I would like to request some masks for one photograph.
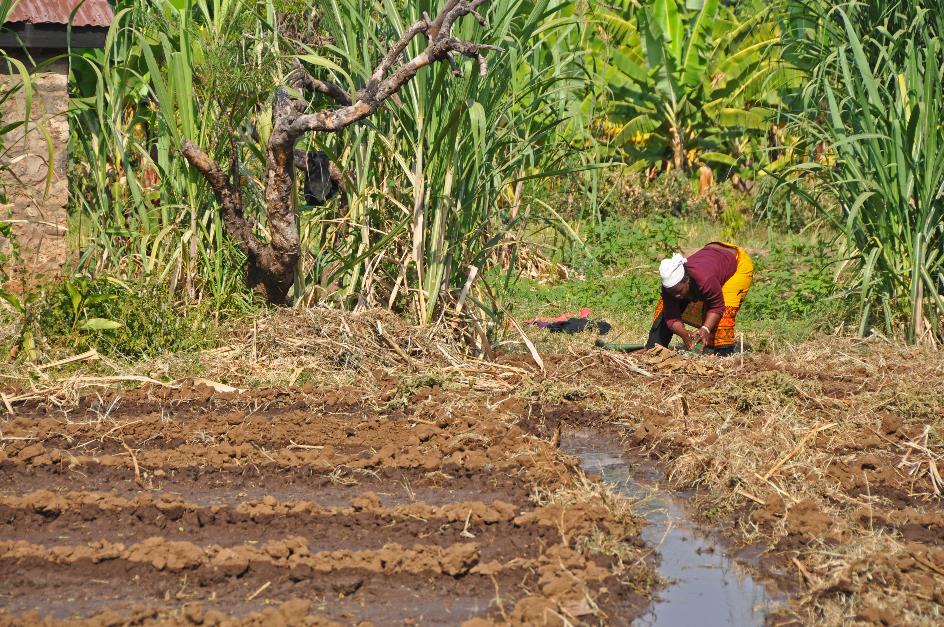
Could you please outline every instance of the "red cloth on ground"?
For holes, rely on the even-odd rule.
[[[535,324],[539,322],[551,323],[558,322],[564,322],[572,318],[588,318],[591,313],[591,309],[585,307],[580,310],[579,314],[575,316],[574,314],[570,312],[564,313],[556,317],[550,318],[535,318],[525,321],[526,324]]]

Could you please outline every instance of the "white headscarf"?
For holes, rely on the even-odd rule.
[[[688,260],[679,253],[675,253],[671,259],[665,259],[661,261],[659,269],[663,287],[667,288],[671,288],[678,284],[685,276],[684,266]]]

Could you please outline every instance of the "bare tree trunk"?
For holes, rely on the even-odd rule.
[[[714,177],[712,169],[705,165],[704,165],[699,168],[699,195],[704,196],[710,192],[714,184]]]
[[[452,36],[452,27],[459,18],[470,14],[483,23],[482,17],[475,10],[487,0],[447,0],[434,20],[426,16],[408,28],[382,59],[364,86],[353,98],[337,85],[311,77],[298,63],[290,78],[293,87],[311,90],[332,98],[341,107],[305,114],[305,102],[292,99],[283,88],[276,89],[273,105],[273,124],[267,148],[265,194],[270,243],[263,243],[255,234],[252,222],[245,217],[234,146],[232,174],[228,177],[216,162],[193,142],[186,140],[181,145],[181,153],[205,178],[214,192],[219,203],[227,236],[235,241],[247,258],[247,284],[272,304],[287,304],[301,250],[293,196],[296,168],[302,169],[306,176],[306,201],[326,201],[340,186],[340,171],[318,153],[308,153],[294,149],[298,139],[310,132],[337,132],[373,114],[385,100],[394,94],[423,68],[435,62],[446,60],[456,68],[454,56],[462,55],[477,59],[482,76],[488,71],[484,52],[499,48],[460,40]],[[403,55],[410,42],[423,33],[429,44],[420,54],[405,61]],[[325,168],[333,188],[325,191],[325,179],[316,180],[317,168]],[[319,186],[323,193],[321,199],[314,191]]]
[[[271,242],[265,264],[255,268],[247,277],[251,287],[262,286],[264,295],[273,304],[282,304],[286,302],[288,292],[293,283],[295,268],[300,255],[299,235],[295,215],[293,196],[295,181],[295,157],[294,152],[295,138],[285,131],[284,125],[292,117],[292,104],[285,91],[278,89],[273,108],[273,128],[267,149],[265,198]]]
[[[688,167],[686,149],[683,135],[681,130],[677,128],[673,128],[672,145],[673,157],[673,161],[675,169],[684,172],[688,172]]]

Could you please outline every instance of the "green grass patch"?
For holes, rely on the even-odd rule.
[[[180,352],[210,347],[217,334],[217,320],[208,305],[177,306],[164,286],[152,284],[126,284],[105,279],[87,279],[78,277],[51,286],[43,299],[39,321],[43,337],[51,344],[58,344],[77,350],[95,349],[104,354],[133,358],[151,357],[166,352]]]
[[[754,283],[738,317],[738,330],[756,350],[770,350],[786,341],[802,341],[835,328],[847,319],[851,308],[835,280],[837,262],[828,240],[815,233],[786,235],[746,221],[732,225],[735,220],[682,219],[672,216],[660,215],[647,218],[611,217],[589,230],[585,248],[571,255],[568,264],[578,275],[568,280],[520,277],[507,282],[497,276],[492,277],[508,309],[518,318],[555,315],[568,311],[575,313],[584,307],[589,307],[594,317],[606,319],[614,324],[613,341],[641,341],[645,339],[660,292],[657,268],[659,259],[678,249],[692,250],[712,241],[730,239],[748,250],[755,264]],[[739,237],[729,237],[733,225]]]

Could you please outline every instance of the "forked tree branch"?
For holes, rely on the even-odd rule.
[[[413,78],[419,70],[438,61],[452,61],[453,55],[461,55],[475,59],[483,76],[487,73],[488,67],[484,53],[489,50],[501,50],[497,47],[460,40],[451,34],[452,27],[459,18],[471,14],[481,21],[481,16],[475,11],[487,0],[448,0],[435,19],[423,18],[409,27],[385,55],[372,74],[366,85],[357,94],[356,101],[342,108],[303,115],[284,121],[286,133],[296,138],[307,132],[336,132],[373,114],[383,102]],[[429,44],[421,53],[394,69],[412,40],[420,34],[426,34]]]
[[[294,87],[301,88],[320,93],[330,98],[339,104],[346,106],[352,104],[352,100],[350,96],[343,88],[332,82],[315,78],[304,68],[300,62],[296,58],[295,63],[295,68],[289,76],[289,84]]]
[[[428,34],[431,39],[435,39],[441,31],[447,18],[447,16],[457,9],[461,1],[462,0],[447,0],[434,21],[430,24],[430,28]],[[473,10],[483,3],[479,2],[469,9]],[[447,32],[450,30],[447,27]]]
[[[267,245],[254,235],[252,224],[245,218],[236,163],[230,176],[208,155],[190,140],[183,141],[181,153],[207,180],[220,205],[227,236],[235,241],[248,258],[247,282],[271,302],[280,304],[287,302],[300,252],[300,244],[293,199],[296,167],[303,167],[311,185],[306,186],[306,194],[321,201],[340,186],[341,174],[326,158],[314,153],[299,155],[295,150],[296,141],[307,132],[330,132],[339,131],[369,116],[425,67],[439,61],[447,61],[458,72],[455,57],[460,55],[475,59],[483,76],[489,71],[484,52],[500,48],[461,40],[452,35],[452,27],[462,16],[471,15],[484,24],[483,17],[475,11],[487,0],[447,0],[433,20],[426,15],[407,29],[385,54],[362,89],[353,98],[337,85],[312,77],[298,61],[287,82],[293,88],[303,88],[323,94],[343,106],[336,109],[304,114],[306,104],[292,98],[282,87],[275,91],[272,106],[273,125],[267,142],[265,195],[270,241]],[[427,47],[410,60],[402,57],[412,41],[422,33],[427,37]]]
[[[241,194],[237,184],[231,183],[228,176],[216,162],[198,146],[189,140],[184,140],[180,151],[190,164],[204,176],[214,193],[221,207],[224,226],[229,237],[233,239],[245,255],[257,255],[261,252],[262,244],[253,234],[251,224],[244,216]]]

